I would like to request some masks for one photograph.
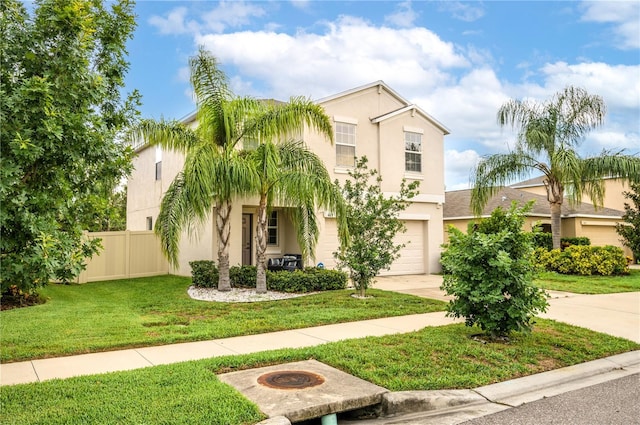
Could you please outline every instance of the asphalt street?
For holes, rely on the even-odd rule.
[[[629,425],[640,424],[640,374],[636,374],[537,401],[465,422],[465,425],[613,425]]]

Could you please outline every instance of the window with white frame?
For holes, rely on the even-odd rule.
[[[336,159],[336,165],[338,166],[355,167],[356,150],[356,126],[355,124],[340,122],[336,122],[335,125]]]
[[[413,132],[406,131],[404,132],[405,150],[405,172],[422,172],[422,134]]]
[[[268,219],[267,226],[267,245],[278,245],[278,211],[272,211]]]

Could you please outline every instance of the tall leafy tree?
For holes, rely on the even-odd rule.
[[[111,191],[130,168],[130,151],[119,142],[123,129],[136,118],[137,92],[123,99],[121,94],[128,65],[125,46],[135,27],[133,4],[126,0],[110,2],[107,9],[101,0],[37,0],[30,15],[21,3],[14,0],[0,0],[0,52],[0,122],[2,161],[0,185],[0,240],[2,268],[2,292],[14,285],[27,293],[53,279],[70,280],[82,269],[85,257],[97,252],[100,244],[82,239],[82,233],[101,213],[93,199]]]
[[[624,203],[625,214],[622,217],[626,224],[616,224],[616,232],[623,238],[621,243],[631,249],[635,257],[636,262],[640,261],[640,184],[631,184],[631,190],[623,192],[625,197],[631,201],[631,203]]]
[[[528,178],[530,172],[535,170],[543,174],[551,214],[553,247],[560,248],[561,232],[561,208],[566,196],[571,204],[580,203],[583,194],[587,194],[598,208],[602,206],[605,188],[602,178],[609,176],[640,182],[640,156],[627,154],[622,151],[612,152],[604,151],[598,156],[583,158],[576,152],[586,133],[604,123],[605,105],[601,97],[589,94],[581,88],[567,87],[545,102],[510,100],[500,108],[497,115],[498,123],[502,126],[510,125],[517,130],[518,137],[515,149],[511,153],[491,155],[483,158],[474,171],[471,205],[475,214],[480,215],[487,202],[505,185],[516,179]]]
[[[266,292],[266,259],[268,210],[276,201],[278,205],[293,208],[288,209],[297,235],[297,239],[304,258],[313,257],[314,250],[319,234],[316,218],[317,207],[324,207],[336,213],[340,234],[346,244],[346,230],[343,197],[333,184],[323,162],[318,156],[307,149],[302,141],[290,140],[278,143],[269,140],[260,144],[250,155],[259,179],[256,236],[257,278],[256,288],[258,293]],[[305,101],[295,108],[301,111],[307,110],[318,122],[318,126],[328,138],[332,138],[331,124],[321,108],[317,105]],[[300,101],[292,101],[292,105]],[[263,118],[269,117],[268,112]]]

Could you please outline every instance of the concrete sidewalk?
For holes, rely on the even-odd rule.
[[[404,333],[416,331],[428,326],[439,326],[453,323],[456,321],[446,317],[444,312],[431,313],[375,319],[254,335],[234,337],[215,340],[166,345],[37,360],[4,364],[0,364],[0,386],[43,381],[53,379],[135,369],[152,366],[229,355],[245,354],[285,348],[299,348],[320,345],[325,343],[348,339]]]
[[[594,295],[577,294],[557,291],[547,291],[550,295],[548,311],[540,316],[541,317],[563,322],[631,340],[640,344],[640,292],[634,292]],[[378,277],[374,287],[378,289],[389,290],[412,295],[443,300],[450,300],[440,289],[442,282],[442,276],[435,275],[425,276],[400,276]]]
[[[453,319],[445,317],[445,312],[423,314],[368,320],[263,334],[213,340],[81,355],[4,364],[0,364],[0,385],[9,385],[132,369],[226,355],[243,354],[285,348],[302,348],[347,339],[411,332],[430,326],[438,326],[454,323]],[[557,292],[553,292],[548,312],[542,316],[632,340],[640,344],[640,292],[602,295],[581,295]],[[373,287],[437,299],[448,299],[439,289],[443,277],[435,275],[380,277]]]

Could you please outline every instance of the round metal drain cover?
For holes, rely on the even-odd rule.
[[[314,373],[303,371],[277,371],[275,372],[267,373],[260,376],[257,380],[259,384],[272,388],[279,389],[301,389],[313,387],[323,384],[325,380],[322,376]]]

